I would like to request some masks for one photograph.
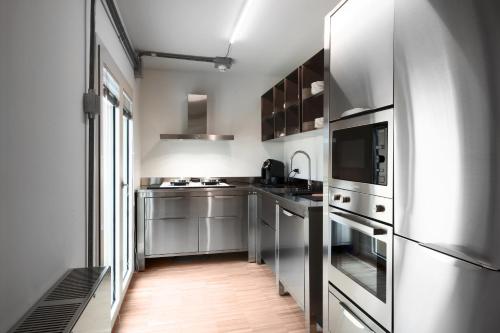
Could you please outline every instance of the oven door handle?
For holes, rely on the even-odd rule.
[[[350,214],[339,212],[330,212],[330,219],[348,226],[370,236],[387,235],[387,230],[382,228],[377,228],[361,223],[349,218]]]

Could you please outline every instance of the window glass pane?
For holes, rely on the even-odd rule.
[[[129,252],[130,233],[129,208],[130,210],[129,201],[129,194],[130,196],[129,183],[130,179],[129,174],[129,119],[122,115],[122,177],[124,182],[122,200],[122,266],[122,278],[125,278],[129,270]]]
[[[112,289],[112,304],[115,299],[115,246],[115,179],[114,136],[115,127],[114,122],[115,107],[106,99],[103,99],[103,112],[101,116],[102,135],[101,136],[101,160],[102,168],[101,172],[102,182],[102,198],[103,202],[102,209],[102,221],[104,237],[103,238],[104,265],[111,267]]]
[[[103,70],[103,83],[109,90],[114,96],[118,97],[120,94],[120,87],[118,83],[113,77],[109,71],[105,68]]]

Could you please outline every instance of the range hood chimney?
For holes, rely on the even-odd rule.
[[[207,134],[207,95],[189,94],[188,97],[188,127],[184,134],[160,134],[160,139],[165,140],[207,140],[211,141],[234,140],[234,135]]]

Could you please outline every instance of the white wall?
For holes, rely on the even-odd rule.
[[[13,1],[0,1],[0,97],[0,173],[2,181],[0,188],[0,282],[0,332],[6,331],[68,268],[85,265],[85,122],[82,109],[82,96],[85,86],[85,2],[76,0],[51,0],[39,1],[17,0]]]
[[[305,133],[292,136],[283,144],[283,160],[286,165],[287,173],[291,170],[290,159],[294,152],[298,150],[304,150],[311,158],[311,179],[321,181],[323,181],[323,142],[322,131],[315,131],[313,136],[309,136],[311,133]],[[308,178],[308,164],[307,159],[303,154],[295,155],[293,169],[298,168],[300,172],[295,178],[306,179]]]
[[[14,1],[0,1],[0,73],[0,111],[0,173],[2,180],[0,191],[0,303],[0,332],[5,332],[68,268],[85,266],[85,236],[86,231],[85,190],[85,120],[82,108],[82,96],[86,88],[86,27],[86,1],[76,0],[51,0],[39,1],[18,0]],[[96,27],[97,33],[131,86],[134,87],[133,71],[100,2],[97,0],[97,14]]]
[[[260,76],[213,72],[184,72],[147,70],[144,74],[140,87],[141,98],[139,107],[141,111],[140,135],[141,143],[141,176],[214,176],[237,177],[259,176],[262,163],[267,158],[283,159],[283,147],[281,143],[262,143],[260,139],[260,96],[279,79]],[[189,93],[208,93],[209,132],[220,134],[235,134],[235,141],[210,142],[193,140],[177,141],[161,141],[159,137],[161,133],[180,133],[187,127],[187,97]]]

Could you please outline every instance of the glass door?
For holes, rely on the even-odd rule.
[[[122,152],[121,161],[122,195],[121,200],[122,212],[121,216],[122,236],[121,234],[122,242],[121,257],[122,279],[125,280],[131,271],[132,266],[131,262],[132,258],[132,212],[132,195],[131,191],[132,177],[131,167],[132,133],[132,101],[124,92],[124,104],[121,119],[121,146]]]
[[[133,245],[132,184],[131,152],[132,148],[132,101],[120,86],[119,82],[106,67],[103,67],[103,87],[102,110],[100,125],[100,133],[101,195],[101,234],[100,239],[101,265],[111,266],[112,292],[112,313],[115,313],[119,303],[123,299],[133,268]]]
[[[108,71],[104,68],[103,79],[104,87],[103,89],[102,110],[100,126],[100,147],[101,155],[100,157],[101,169],[101,264],[107,266],[111,266],[111,302],[113,306],[118,297],[117,291],[118,273],[119,268],[117,264],[118,250],[118,246],[120,239],[117,235],[119,227],[117,215],[117,206],[119,195],[117,188],[117,169],[118,153],[116,148],[118,140],[119,126],[117,122],[119,111],[119,104],[117,96],[119,96],[119,86]]]

